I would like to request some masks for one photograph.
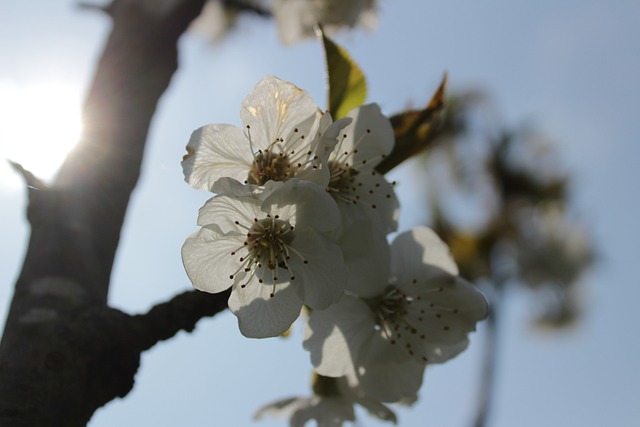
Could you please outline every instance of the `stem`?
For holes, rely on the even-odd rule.
[[[489,418],[495,391],[495,383],[498,354],[498,350],[499,320],[501,315],[500,311],[504,294],[504,287],[494,282],[491,287],[492,295],[489,312],[485,322],[485,338],[482,365],[482,371],[480,381],[478,404],[474,423],[473,427],[485,427]]]

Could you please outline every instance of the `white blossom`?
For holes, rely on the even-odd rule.
[[[305,327],[304,348],[311,352],[311,360],[319,374],[336,377],[347,375],[354,381],[365,385],[368,393],[384,401],[396,401],[404,399],[415,399],[426,363],[445,362],[465,349],[468,343],[467,334],[475,329],[475,323],[486,316],[488,307],[483,295],[460,277],[446,245],[429,228],[421,227],[399,235],[391,245],[391,267],[389,280],[381,279],[371,283],[372,290],[364,298],[353,293],[345,294],[338,303],[323,310],[313,310]]]
[[[346,285],[347,273],[340,248],[325,237],[326,233],[336,228],[339,223],[339,214],[335,203],[322,187],[308,181],[290,180],[285,183],[271,182],[264,187],[247,187],[227,177],[216,184],[226,194],[213,197],[199,210],[198,223],[202,228],[187,238],[182,249],[183,262],[190,280],[197,289],[214,293],[233,287],[228,306],[238,318],[240,330],[245,336],[254,337],[276,336],[287,330],[298,316],[304,303],[314,309],[322,309],[338,301]]]
[[[333,122],[329,114],[322,114],[308,93],[291,84],[270,76],[258,83],[243,102],[240,113],[243,129],[227,124],[212,124],[204,126],[194,131],[187,146],[187,153],[182,162],[185,179],[194,188],[210,191],[214,183],[220,178],[229,177],[248,184],[263,185],[269,181],[285,181],[292,178],[300,178],[314,181],[325,186],[329,179],[329,172],[322,166],[321,158],[334,147],[339,132],[351,120],[345,119]]]
[[[377,400],[369,397],[351,387],[345,378],[334,378],[326,377],[315,374],[313,387],[314,395],[307,397],[295,397],[279,400],[266,405],[257,411],[254,418],[259,420],[266,415],[290,419],[290,427],[302,427],[312,420],[316,421],[318,427],[340,427],[346,422],[356,422],[354,406],[359,405],[363,407],[373,416],[381,420],[397,423],[397,418],[391,409]]]
[[[200,14],[190,25],[188,30],[203,37],[208,40],[215,41],[221,40],[230,30],[236,23],[238,12],[225,7],[221,0],[210,0],[206,1]]]
[[[373,29],[376,25],[375,0],[274,0],[272,10],[278,29],[278,33],[283,43],[289,44],[314,37],[316,28],[318,24],[322,25],[325,32],[330,34],[344,28],[362,27],[366,29]]]
[[[372,220],[374,227],[379,227],[384,235],[396,230],[399,211],[399,205],[393,187],[375,168],[394,148],[394,133],[391,123],[381,112],[378,104],[367,104],[352,110],[347,114],[351,121],[338,136],[338,141],[328,158],[328,168],[330,172],[330,179],[327,188],[331,195],[336,199],[343,215],[343,228],[348,228],[361,221],[362,214]]]

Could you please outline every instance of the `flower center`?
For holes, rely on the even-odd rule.
[[[267,218],[260,220],[256,220],[249,230],[245,244],[249,253],[248,258],[259,267],[265,267],[269,270],[275,270],[278,266],[286,268],[286,262],[289,258],[287,246],[291,239],[288,233],[295,228],[287,221],[271,218]]]
[[[356,190],[355,185],[355,177],[358,173],[357,170],[336,160],[330,160],[328,163],[330,174],[330,181],[328,187],[328,191],[335,197],[351,203],[356,203],[356,200],[349,194]]]
[[[270,180],[277,181],[285,181],[291,177],[290,168],[290,163],[287,155],[283,152],[277,153],[267,150],[260,150],[255,154],[253,164],[249,173],[247,182],[253,184],[263,185]]]
[[[379,302],[376,311],[379,325],[390,324],[397,325],[400,320],[407,314],[405,305],[408,300],[407,296],[400,292],[396,287],[390,286],[387,292]],[[395,326],[393,329],[397,329]]]
[[[288,272],[287,280],[294,281],[295,277],[288,263],[292,256],[296,256],[302,260],[304,264],[308,263],[304,256],[292,247],[290,245],[294,238],[293,232],[295,228],[289,221],[279,219],[278,215],[272,216],[268,214],[266,218],[260,220],[255,218],[250,227],[237,221],[234,223],[239,227],[246,230],[246,239],[241,246],[231,252],[230,255],[234,257],[239,255],[240,264],[235,272],[228,277],[232,280],[236,280],[238,276],[248,274],[248,280],[239,287],[244,288],[257,276],[259,284],[265,283],[273,286],[272,298],[275,293],[276,283],[282,283],[279,274],[284,270]]]
[[[423,315],[425,311],[419,307],[419,302],[420,298],[415,298],[401,291],[394,286],[389,286],[387,292],[380,298],[369,302],[377,317],[377,327],[384,338],[393,346],[399,345],[411,356],[422,362],[429,362],[424,349],[425,334],[420,329],[424,325],[421,325],[424,319]]]

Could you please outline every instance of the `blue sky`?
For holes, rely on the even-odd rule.
[[[526,294],[512,293],[504,323],[492,427],[640,425],[640,383],[637,305],[640,295],[636,270],[640,211],[637,187],[640,178],[639,159],[640,55],[640,3],[633,1],[585,1],[453,0],[441,3],[419,0],[382,0],[378,30],[338,37],[368,75],[369,102],[378,102],[386,114],[425,102],[447,70],[451,89],[483,88],[495,96],[495,114],[511,126],[529,120],[552,137],[565,165],[577,179],[572,199],[574,210],[589,227],[602,256],[584,285],[585,317],[574,329],[552,334],[532,330],[528,322],[531,314]],[[272,74],[308,90],[320,105],[325,104],[322,51],[318,43],[310,42],[287,48],[280,45],[270,22],[247,20],[222,45],[210,46],[191,36],[181,43],[181,66],[154,119],[140,184],[134,193],[113,275],[110,303],[126,311],[139,312],[190,287],[180,261],[180,245],[195,228],[196,211],[208,196],[183,183],[179,161],[191,131],[206,123],[239,123],[239,104],[263,75]],[[201,322],[194,334],[181,334],[144,355],[135,388],[126,399],[114,401],[96,413],[89,426],[139,425],[204,427],[215,424],[270,427],[286,425],[281,421],[251,422],[251,414],[265,402],[308,392],[309,367],[307,354],[301,350],[299,327],[290,339],[248,340],[239,335],[234,316],[227,313]],[[0,3],[0,89],[55,85],[69,89],[68,99],[81,100],[109,28],[106,18],[74,9],[71,0]],[[473,334],[470,349],[456,360],[428,369],[420,400],[413,408],[399,410],[400,426],[466,427],[474,409],[482,334]],[[0,324],[4,322],[13,284],[26,247],[25,194],[4,161],[0,165]],[[415,225],[414,190],[409,174],[397,174],[403,214],[401,229]],[[380,425],[364,415],[360,425]],[[12,142],[0,139],[0,153]],[[44,118],[33,118],[34,130]]]

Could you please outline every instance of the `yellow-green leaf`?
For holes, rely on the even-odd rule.
[[[337,119],[345,117],[350,110],[363,104],[366,97],[366,84],[365,77],[362,71],[345,50],[330,39],[320,29],[319,33],[323,43],[326,55],[327,70],[329,87],[329,111],[333,118]]]

